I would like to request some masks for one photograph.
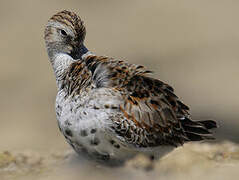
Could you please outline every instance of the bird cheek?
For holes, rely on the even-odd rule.
[[[74,50],[75,49],[79,46],[79,43],[77,41],[73,40],[72,39],[71,44]]]

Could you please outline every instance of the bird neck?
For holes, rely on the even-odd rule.
[[[51,61],[54,72],[55,73],[56,81],[58,89],[60,89],[63,82],[63,79],[66,73],[68,68],[69,68],[72,63],[76,62],[72,57],[67,54],[61,53],[57,54],[56,54],[52,57],[53,59]]]
[[[76,59],[71,56],[71,55],[64,53],[54,53],[51,57],[49,54],[51,64],[52,64],[53,69],[55,74],[56,80],[57,85],[58,89],[61,89],[63,81],[68,69],[71,65],[73,63],[79,61],[84,61],[85,58],[90,55],[93,55],[93,53],[87,50],[89,49],[86,48],[84,46],[80,53],[78,53],[79,58]]]

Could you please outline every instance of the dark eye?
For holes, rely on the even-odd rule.
[[[64,30],[60,30],[60,32],[63,36],[67,36],[67,34]]]

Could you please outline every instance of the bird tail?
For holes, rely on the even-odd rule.
[[[215,139],[213,136],[212,132],[209,130],[212,129],[217,128],[218,126],[216,122],[212,120],[194,121],[188,118],[186,118],[182,120],[181,119],[181,123],[185,133],[188,139],[188,141],[198,141],[210,139]]]

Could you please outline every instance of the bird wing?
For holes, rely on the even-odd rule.
[[[186,105],[182,103],[174,93],[173,88],[167,84],[159,80],[147,76],[150,71],[147,71],[142,65],[129,64],[119,60],[101,56],[94,56],[93,55],[86,57],[85,62],[88,68],[92,73],[92,78],[95,84],[96,88],[107,87],[116,90],[122,97],[122,103],[119,105],[117,117],[112,117],[113,124],[112,128],[119,138],[128,143],[138,147],[149,147],[163,145],[168,145],[177,146],[182,144],[186,141],[194,140],[211,139],[211,134],[206,126],[207,125],[215,125],[210,121],[204,124],[199,122],[191,121],[188,111],[189,109]]]

